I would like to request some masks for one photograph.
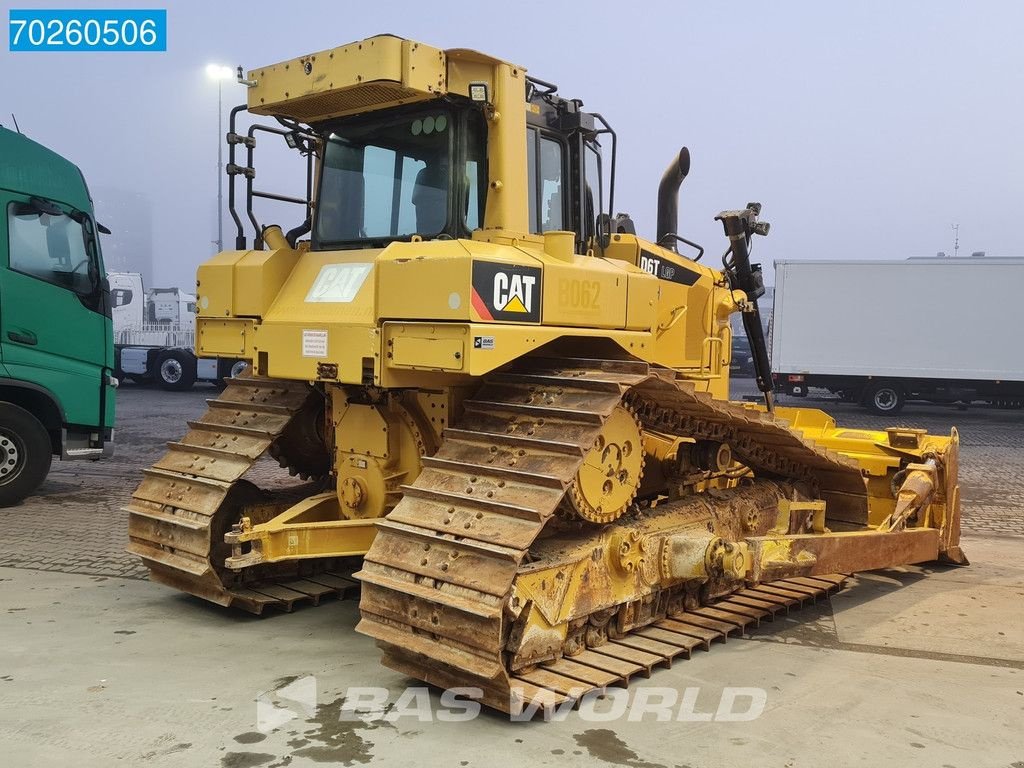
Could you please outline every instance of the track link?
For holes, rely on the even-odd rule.
[[[140,556],[149,570],[151,579],[224,606],[236,606],[258,614],[269,606],[290,611],[297,602],[317,602],[327,596],[344,596],[357,588],[348,571],[332,569],[330,561],[304,565],[300,573],[295,566],[267,567],[238,576],[222,567],[229,550],[223,539],[245,504],[258,504],[257,509],[275,510],[275,494],[260,491],[242,479],[262,455],[273,447],[299,411],[318,395],[305,383],[261,378],[249,373],[230,379],[218,399],[208,401],[208,411],[197,421],[188,422],[189,430],[180,441],[168,443],[168,452],[148,470],[126,509],[129,514],[129,552]]]
[[[608,415],[623,401],[634,410],[644,427],[675,435],[728,442],[755,474],[804,481],[852,518],[866,514],[866,492],[858,467],[851,461],[808,441],[771,416],[696,392],[692,384],[652,372],[645,363],[610,361],[532,359],[521,361],[513,370],[489,377],[474,398],[466,403],[458,429],[447,429],[439,449],[413,484],[403,488],[403,499],[384,521],[358,575],[362,583],[360,632],[376,638],[389,667],[442,687],[477,685],[490,706],[507,711],[514,706],[513,691],[555,702],[569,683],[605,686],[630,674],[625,666],[602,660],[610,654],[594,649],[584,650],[585,658],[606,664],[605,670],[572,658],[561,658],[523,674],[509,673],[505,650],[514,613],[508,602],[519,567],[529,562],[529,549],[553,515]],[[624,663],[649,661],[647,668],[690,650],[650,635],[674,630],[650,625],[606,647]],[[765,598],[774,589],[799,603],[796,584],[785,587],[757,587],[748,601],[778,604]],[[686,621],[719,622],[715,617],[688,614]]]

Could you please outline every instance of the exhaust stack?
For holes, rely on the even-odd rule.
[[[665,171],[659,184],[657,216],[657,243],[675,250],[675,242],[666,244],[662,242],[667,234],[677,234],[678,220],[678,194],[680,186],[690,171],[690,152],[684,145]]]

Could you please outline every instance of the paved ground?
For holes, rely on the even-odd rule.
[[[137,559],[124,551],[127,515],[123,510],[141,477],[141,470],[151,465],[163,454],[167,442],[179,439],[187,429],[186,421],[198,418],[206,410],[206,400],[220,395],[212,385],[197,385],[189,392],[177,393],[127,384],[120,388],[117,401],[116,448],[113,458],[102,462],[55,462],[47,479],[37,494],[17,507],[2,512],[6,528],[4,538],[6,545],[0,557],[0,565],[61,572],[143,579],[147,574]],[[277,464],[265,458],[252,472],[277,471]]]
[[[897,569],[861,576],[855,587],[799,613],[655,674],[644,688],[631,687],[632,704],[644,689],[652,701],[693,689],[694,699],[670,707],[671,714],[706,713],[710,721],[656,722],[653,713],[638,721],[593,722],[573,712],[561,723],[511,723],[487,714],[468,722],[441,722],[437,691],[419,700],[408,679],[379,667],[373,643],[352,631],[358,617],[355,602],[338,602],[261,619],[225,612],[140,579],[140,569],[123,552],[125,517],[121,511],[143,467],[151,463],[216,391],[206,387],[183,395],[124,387],[119,398],[118,455],[111,463],[57,465],[37,498],[1,513],[6,527],[0,552],[0,739],[4,764],[107,766],[112,763],[232,767],[384,764],[479,765],[778,766],[848,765],[1024,768],[1024,537],[1024,498],[1024,412],[909,406],[899,421],[944,432],[957,423],[962,435],[965,549],[975,565],[967,569]],[[724,722],[714,714],[731,687],[763,690],[763,715],[749,722]],[[359,686],[382,686],[396,720],[343,721]],[[854,426],[885,426],[853,406],[827,404],[840,422]],[[741,382],[736,394],[752,392],[749,382]]]

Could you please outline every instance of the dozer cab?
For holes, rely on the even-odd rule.
[[[241,131],[236,107],[228,136],[231,210],[238,225],[236,249],[216,256],[198,269],[197,353],[252,361],[144,477],[130,504],[130,550],[142,557],[153,579],[225,606],[258,611],[344,590],[347,558],[361,557],[360,631],[378,640],[386,665],[438,686],[475,686],[487,704],[509,712],[531,700],[547,707],[614,684],[827,591],[853,571],[943,559],[960,564],[956,432],[945,438],[914,429],[844,430],[822,411],[775,407],[756,300],[764,290],[749,244],[769,232],[756,203],[718,214],[726,238],[721,266],[710,265],[702,248],[676,231],[677,190],[690,165],[684,148],[661,179],[656,240],[641,239],[629,217],[614,214],[616,135],[606,120],[515,65],[470,50],[444,50],[386,35],[248,71],[248,113],[276,120]],[[305,157],[308,196],[293,199],[256,188],[253,149],[278,135]],[[742,312],[765,404],[729,402],[730,315]],[[262,491],[242,476],[267,452],[308,484]],[[298,203],[304,212],[288,232],[258,223],[252,202],[266,197]],[[251,247],[236,209],[235,182],[244,183]]]

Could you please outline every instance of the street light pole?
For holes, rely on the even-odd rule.
[[[218,87],[218,100],[217,104],[218,118],[218,160],[217,164],[218,182],[217,207],[217,238],[216,243],[218,252],[223,251],[223,188],[224,180],[223,145],[226,139],[224,134],[223,126],[222,86],[224,80],[232,78],[234,73],[230,67],[214,64],[209,64],[206,68],[207,77],[217,81]]]
[[[217,209],[217,253],[223,252],[223,184],[224,178],[223,155],[224,134],[222,123],[223,114],[222,103],[222,78],[218,78],[218,186]]]

